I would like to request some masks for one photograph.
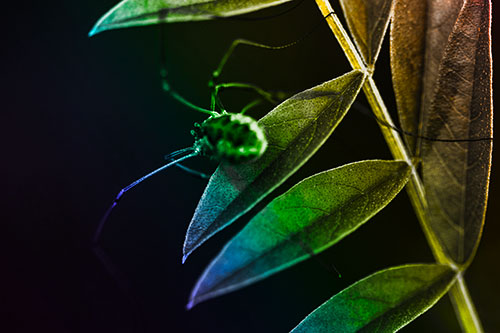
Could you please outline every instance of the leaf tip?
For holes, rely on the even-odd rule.
[[[194,301],[194,300],[191,299],[186,305],[186,310],[188,310],[188,311],[192,309],[196,304]]]
[[[97,34],[107,29],[101,24],[102,20],[103,19],[99,19],[94,25],[88,34],[88,37],[92,37]]]
[[[192,240],[192,236],[189,230],[188,228],[188,230],[183,247],[183,254],[182,263],[184,263],[194,250],[195,250],[207,239],[203,239],[195,241]]]
[[[200,284],[202,279],[198,280],[195,286],[191,292],[188,303],[186,305],[186,310],[190,310],[196,305],[204,300],[203,296],[202,298],[198,297],[199,293],[198,292],[200,288]]]
[[[187,259],[196,248],[197,247],[191,247],[185,243],[183,247],[183,251],[182,264],[184,264],[185,263]]]
[[[98,33],[99,31],[97,26],[94,26],[90,31],[88,34],[89,39],[91,37],[92,37]]]
[[[186,243],[184,244],[183,251],[182,263],[184,264],[187,259],[192,253],[195,250],[204,242],[199,242],[193,246]]]

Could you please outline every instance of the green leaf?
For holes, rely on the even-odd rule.
[[[268,148],[262,157],[255,162],[239,165],[221,164],[212,176],[198,205],[188,229],[184,245],[184,261],[191,252],[209,238],[248,211],[274,189],[282,183],[305,163],[327,139],[346,114],[364,82],[364,74],[360,71],[353,71],[342,76],[295,95],[278,106],[259,121],[265,132],[268,143]]]
[[[90,37],[102,31],[113,29],[164,23],[194,21],[207,20],[238,15],[248,13],[287,2],[292,0],[123,0],[114,7],[99,19],[89,34]]]
[[[199,302],[242,287],[271,275],[326,249],[357,229],[388,204],[405,185],[410,175],[410,169],[407,163],[400,161],[384,161],[376,160],[353,163],[317,174],[302,181],[287,192],[274,200],[251,220],[247,226],[225,246],[221,252],[211,263],[198,281],[191,295],[189,307]]]
[[[454,271],[447,266],[435,264],[419,264],[394,267],[380,271],[350,286],[331,298],[306,317],[292,332],[296,333],[303,332],[313,333],[322,332],[395,332],[406,325],[435,304],[448,290],[456,277]]]
[[[484,223],[491,165],[492,141],[487,139],[492,138],[491,51],[490,30],[491,2],[484,0],[471,0],[465,2],[450,36],[439,68],[434,97],[428,110],[424,110],[423,134],[428,137],[456,139],[470,139],[487,138],[481,141],[445,142],[424,140],[422,144],[422,167],[423,181],[429,208],[429,215],[432,228],[442,246],[446,256],[454,262],[461,265],[470,263],[477,247]]]
[[[424,65],[426,26],[427,0],[422,0],[418,1],[412,0],[395,0],[394,15],[391,28],[390,50],[392,77],[400,123],[403,130],[410,133],[418,133],[418,127],[420,119],[421,99],[423,90],[422,83],[424,72]],[[406,135],[404,138],[411,152],[415,154],[416,148],[416,137]]]
[[[391,16],[392,0],[340,0],[341,6],[347,21],[348,26],[357,47],[360,51],[364,59],[366,65],[370,66],[374,65],[378,56],[387,27]]]

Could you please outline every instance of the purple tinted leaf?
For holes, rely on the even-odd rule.
[[[237,289],[265,278],[328,248],[338,242],[361,226],[388,204],[406,184],[410,175],[410,166],[402,161],[392,161],[372,160],[353,163],[319,173],[300,182],[284,194],[275,199],[254,217],[224,248],[207,268],[193,290],[188,307],[200,302]]]

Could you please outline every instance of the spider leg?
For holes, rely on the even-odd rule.
[[[161,50],[160,54],[160,58],[161,66],[160,73],[162,88],[163,90],[180,103],[196,111],[207,114],[211,116],[215,116],[220,115],[216,111],[212,110],[208,110],[198,106],[192,103],[179,94],[179,93],[172,89],[167,79],[168,73],[166,67],[166,60],[165,47],[162,46],[165,45],[165,33],[163,27],[160,27]]]
[[[108,219],[111,213],[121,199],[124,194],[131,189],[148,178],[180,162],[192,157],[196,156],[200,153],[192,148],[186,148],[173,153],[175,157],[176,156],[182,155],[176,159],[149,173],[133,182],[119,191],[117,195],[110,206],[106,211],[100,221],[92,239],[94,244],[98,242],[103,228],[105,223]]]
[[[175,166],[192,175],[198,178],[204,179],[208,179],[212,176],[194,169],[188,167],[180,163],[177,163]],[[171,154],[169,154],[165,156],[165,160],[170,161],[174,160],[174,157],[171,156]]]
[[[254,85],[237,83],[217,84],[217,82],[222,72],[224,67],[238,46],[243,45],[270,50],[279,50],[291,47],[297,45],[311,35],[320,25],[322,21],[334,13],[332,12],[321,19],[321,21],[305,34],[298,39],[289,43],[281,45],[269,45],[240,38],[233,41],[221,59],[217,68],[213,71],[208,84],[212,90],[211,99],[211,110],[215,110],[216,106],[222,108],[222,104],[218,96],[218,93],[221,88],[229,88],[227,87],[236,88],[252,89],[255,91],[267,100],[274,104],[276,100],[282,100],[286,98],[277,98],[279,93],[275,96]]]
[[[264,101],[260,98],[251,102],[245,106],[244,106],[240,112],[240,114],[244,114],[250,109],[262,103]]]
[[[176,166],[189,174],[195,177],[200,178],[206,180],[210,179],[211,175],[207,174],[197,170],[187,167],[184,165],[180,164],[176,164]]]
[[[260,95],[266,100],[274,104],[275,104],[278,99],[274,97],[272,93],[266,91],[256,85],[244,83],[228,83],[218,84],[216,83],[221,74],[224,67],[229,59],[233,54],[235,50],[238,46],[243,45],[264,49],[273,50],[279,50],[293,46],[302,40],[302,38],[295,41],[284,45],[274,46],[264,44],[244,39],[237,39],[233,41],[223,56],[217,68],[213,72],[208,84],[212,90],[211,97],[211,110],[215,110],[218,107],[224,109],[218,95],[219,91],[226,88],[234,88],[249,89],[254,91]]]

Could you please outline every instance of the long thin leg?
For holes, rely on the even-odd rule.
[[[107,210],[101,219],[94,235],[93,240],[94,243],[97,243],[100,237],[104,225],[111,213],[125,193],[140,183],[150,177],[168,168],[173,165],[192,157],[197,156],[199,153],[192,148],[186,148],[174,153],[180,155],[185,155],[176,159],[153,171],[133,182],[119,191],[117,195],[111,205]]]
[[[212,74],[212,78],[210,82],[214,83],[216,79],[220,76],[223,69],[225,65],[233,53],[237,46],[241,45],[245,45],[264,49],[273,50],[279,50],[287,48],[298,44],[304,40],[308,37],[318,28],[320,24],[317,24],[309,31],[301,37],[296,40],[286,44],[274,46],[256,42],[241,38],[234,40],[222,58],[216,70]],[[320,23],[325,19],[335,13],[330,13],[322,18]],[[211,85],[214,86],[214,84]]]
[[[237,39],[233,41],[221,60],[217,68],[213,72],[208,84],[212,90],[211,99],[211,110],[215,110],[216,106],[221,107],[222,104],[219,99],[218,94],[221,85],[230,85],[234,88],[241,87],[239,88],[249,89],[251,85],[241,86],[237,83],[219,84],[216,83],[221,74],[224,67],[234,52],[237,46],[241,45],[245,45],[258,48],[272,50],[279,50],[291,47],[301,42],[311,35],[320,25],[320,22],[304,35],[295,41],[285,44],[276,46],[268,45],[244,39]],[[253,86],[255,91],[263,96],[266,100],[270,100],[265,95],[270,95],[262,89],[255,86]],[[322,21],[334,13],[331,13],[322,18]]]
[[[212,116],[216,116],[219,115],[217,112],[199,107],[193,104],[180,95],[175,91],[171,89],[167,81],[166,80],[166,71],[162,70],[161,72],[162,78],[162,89],[175,99],[182,104],[196,111],[197,111],[208,114]]]
[[[167,77],[168,71],[167,73],[166,65],[165,42],[165,35],[164,28],[160,26],[160,37],[161,41],[160,59],[161,65],[160,74],[162,86],[162,89],[169,94],[169,95],[182,104],[196,111],[214,116],[220,115],[213,110],[208,110],[200,107],[190,102],[174,90],[173,90],[168,82]]]
[[[267,45],[244,39],[235,39],[232,43],[222,58],[216,70],[214,70],[207,86],[212,89],[211,98],[211,110],[215,110],[216,106],[222,108],[222,104],[219,99],[218,94],[219,90],[230,87],[235,88],[251,89],[262,95],[267,100],[269,100],[269,93],[254,85],[248,84],[233,83],[217,84],[217,80],[220,76],[225,65],[234,52],[237,46],[243,45],[272,50],[278,50],[290,47],[300,42],[301,39],[295,41],[284,45],[276,46]]]
[[[244,106],[240,112],[240,114],[244,114],[250,109],[262,103],[264,101],[261,99],[257,99]]]
[[[220,76],[223,69],[225,65],[229,59],[232,55],[237,46],[241,45],[245,45],[264,49],[273,50],[279,50],[287,48],[293,46],[297,44],[310,34],[306,34],[308,35],[297,40],[283,45],[275,46],[268,45],[248,40],[244,39],[238,39],[234,40],[222,58],[216,70],[212,73],[212,77],[210,82],[214,83],[216,79]]]
[[[204,179],[205,180],[210,179],[211,176],[210,175],[199,171],[185,166],[185,165],[180,164],[176,164],[176,168],[177,167],[190,174],[198,178]]]
[[[211,109],[214,110],[217,105],[220,109],[224,109],[222,102],[220,101],[219,94],[221,90],[228,89],[238,89],[249,90],[253,91],[259,95],[265,100],[272,104],[276,104],[281,101],[280,97],[287,95],[283,92],[279,91],[275,93],[265,90],[253,84],[247,83],[231,82],[233,83],[225,83],[217,84],[214,88],[212,92],[211,99]]]
[[[210,177],[210,175],[204,173],[188,167],[180,163],[177,163],[175,166],[192,175],[199,178],[204,179],[209,179]],[[165,160],[169,161],[173,161],[175,158],[176,157],[171,155],[173,154],[169,154],[165,156]]]

